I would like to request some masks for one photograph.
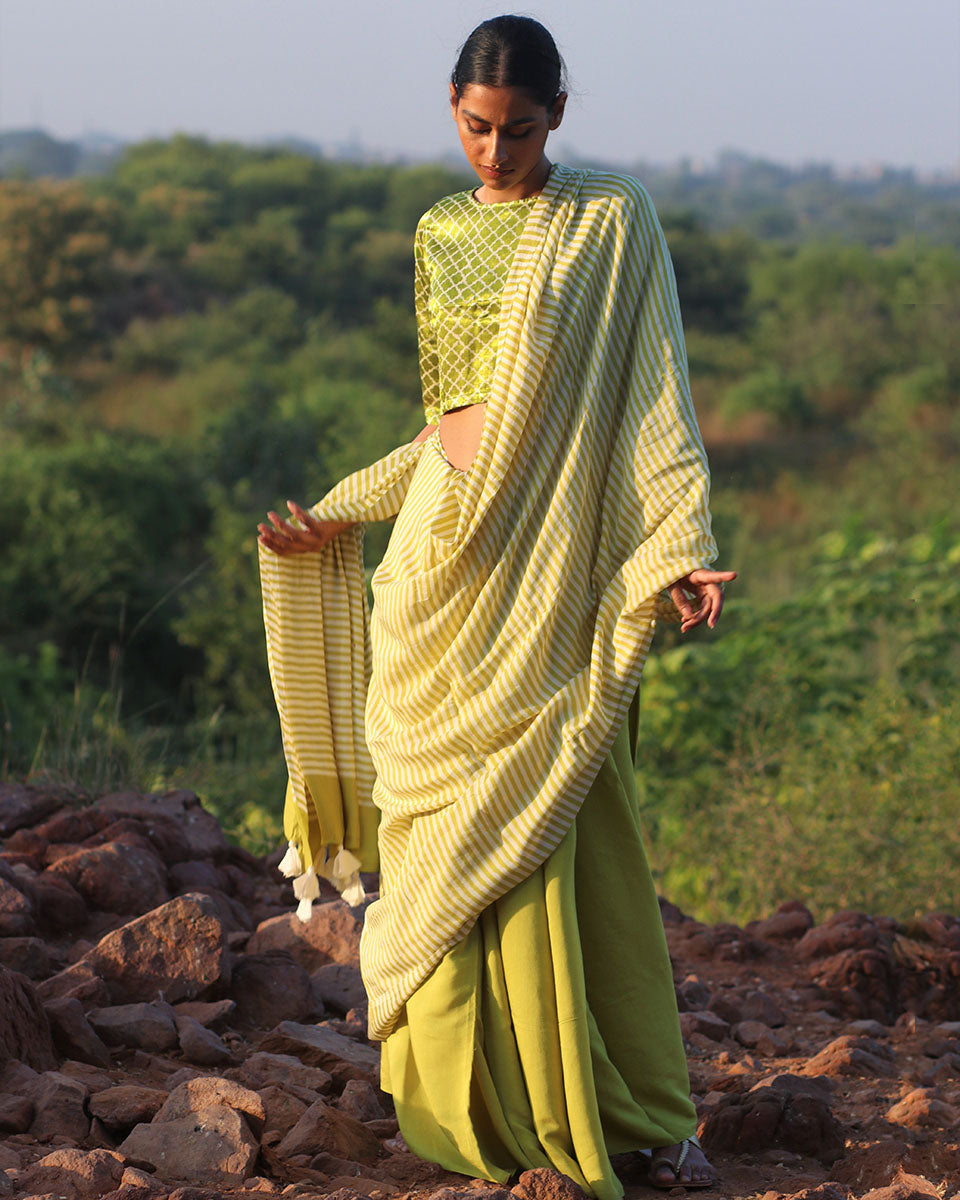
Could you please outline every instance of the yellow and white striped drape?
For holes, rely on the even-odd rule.
[[[335,539],[321,554],[282,558],[260,549],[268,649],[291,781],[287,820],[299,896],[310,895],[312,870],[327,874],[357,899],[356,870],[376,866],[373,832],[378,809],[381,897],[366,910],[360,962],[370,1002],[370,1036],[387,1037],[406,1001],[445,953],[467,933],[483,909],[543,863],[569,827],[635,695],[653,630],[656,598],[662,587],[716,558],[708,509],[709,473],[692,405],[672,264],[652,203],[637,180],[617,174],[556,166],[528,217],[502,299],[500,347],[477,457],[464,477],[457,518],[438,534],[393,543],[418,517],[402,503],[429,504],[431,471],[454,470],[413,442],[343,480],[311,511],[322,518],[365,522],[399,515],[387,555],[375,574],[372,649],[362,574],[362,524]]]

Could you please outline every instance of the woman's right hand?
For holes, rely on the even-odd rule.
[[[355,522],[327,521],[317,519],[293,501],[287,501],[287,507],[300,524],[302,528],[281,517],[272,510],[267,515],[272,527],[262,522],[258,526],[258,541],[264,547],[281,556],[300,554],[318,551],[336,536],[350,527]]]

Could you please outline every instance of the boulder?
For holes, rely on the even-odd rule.
[[[799,1070],[805,1075],[846,1076],[869,1076],[890,1077],[894,1072],[892,1051],[885,1045],[868,1038],[851,1035],[843,1035],[827,1044]]]
[[[110,1132],[121,1135],[126,1134],[137,1124],[150,1122],[168,1098],[168,1093],[162,1090],[133,1084],[124,1084],[104,1089],[89,1099],[88,1107],[90,1114],[100,1120]]]
[[[316,969],[311,976],[314,997],[320,1002],[320,1007],[344,1015],[352,1009],[366,1004],[367,999],[359,968],[351,964],[331,962]]]
[[[260,1042],[260,1049],[269,1053],[294,1056],[310,1066],[318,1066],[329,1072],[334,1079],[340,1082],[353,1078],[365,1079],[376,1084],[379,1080],[379,1052],[374,1048],[322,1026],[303,1025],[288,1021],[280,1024]]]
[[[44,926],[56,931],[79,929],[87,923],[89,915],[87,905],[83,898],[66,878],[45,871],[32,881],[31,888],[38,918]]]
[[[809,1156],[829,1165],[844,1155],[845,1146],[844,1131],[825,1100],[817,1096],[795,1095],[769,1087],[755,1090],[743,1095],[723,1096],[705,1118],[700,1139],[706,1153],[754,1154],[773,1146]]]
[[[276,1152],[282,1158],[323,1150],[338,1157],[359,1161],[375,1159],[380,1154],[380,1142],[362,1123],[334,1108],[323,1100],[316,1100],[306,1111],[277,1147]]]
[[[366,1122],[384,1119],[386,1115],[378,1097],[377,1090],[366,1080],[348,1080],[336,1104],[339,1110],[359,1121]]]
[[[176,1014],[191,1017],[205,1027],[215,1030],[221,1028],[229,1023],[236,1010],[236,1002],[230,999],[223,999],[216,1001],[182,1001],[175,1006]]]
[[[163,904],[169,897],[166,882],[166,870],[157,856],[151,850],[115,841],[102,845],[85,848],[60,859],[49,868],[50,874],[66,879],[83,898],[89,907],[102,911],[127,915],[135,915]]]
[[[35,1107],[32,1101],[28,1097],[16,1095],[0,1095],[0,1134],[18,1134],[26,1132],[32,1123],[35,1113]]]
[[[24,937],[32,935],[35,929],[35,911],[33,901],[11,880],[0,876],[0,937]]]
[[[111,1150],[97,1149],[91,1151],[63,1148],[50,1153],[23,1172],[17,1182],[24,1195],[52,1193],[60,1200],[96,1200],[119,1187],[124,1170],[122,1157]]]
[[[259,925],[247,945],[248,953],[258,954],[273,950],[286,951],[310,972],[330,961],[356,965],[359,960],[359,945],[363,916],[363,907],[355,908],[338,899],[314,904],[310,921],[304,923],[292,912],[267,920]]]
[[[31,936],[12,936],[0,938],[0,964],[20,973],[32,980],[41,980],[55,973],[63,964],[57,960],[51,948],[39,938]]]
[[[49,1020],[55,1046],[62,1057],[78,1060],[102,1067],[108,1067],[112,1064],[110,1054],[106,1045],[88,1020],[81,1003],[74,997],[62,997],[45,1002],[44,1007]]]
[[[890,1108],[886,1114],[887,1121],[916,1130],[927,1128],[955,1129],[960,1121],[960,1109],[944,1101],[935,1089],[921,1087],[908,1092],[901,1100]]]
[[[939,1197],[942,1193],[933,1183],[925,1178],[901,1172],[895,1180],[889,1185],[869,1191],[860,1200],[928,1200],[932,1197]]]
[[[762,1055],[766,1057],[778,1057],[787,1054],[790,1045],[783,1036],[777,1033],[761,1022],[753,1020],[743,1020],[732,1029],[732,1035],[736,1041],[749,1048],[755,1049]]]
[[[50,1071],[44,1073],[32,1088],[29,1097],[34,1103],[35,1113],[29,1132],[39,1141],[48,1141],[57,1136],[64,1136],[76,1142],[84,1140],[90,1129],[90,1121],[86,1111],[87,1088],[79,1081],[57,1071]]]
[[[331,1090],[332,1077],[328,1072],[318,1067],[307,1065],[292,1055],[256,1051],[239,1067],[227,1073],[227,1077],[235,1080],[255,1090],[259,1090],[271,1085],[279,1086],[294,1095],[307,1098],[308,1103],[312,1103],[319,1093],[327,1093]]]
[[[201,1066],[224,1066],[232,1064],[235,1060],[235,1056],[216,1033],[191,1017],[177,1014],[176,1019],[176,1030],[181,1051],[188,1062]]]
[[[37,824],[61,807],[64,798],[62,794],[52,789],[39,789],[25,784],[13,783],[1,783],[0,788],[0,838],[5,838],[19,829]]]
[[[751,922],[745,926],[745,932],[754,937],[776,941],[791,941],[802,938],[814,925],[813,915],[805,905],[798,901],[789,901],[779,907],[773,915],[764,919]]]
[[[307,1103],[279,1086],[269,1085],[259,1091],[266,1112],[265,1133],[273,1131],[283,1137],[296,1125],[308,1107]]]
[[[95,1009],[89,1012],[88,1017],[90,1024],[101,1039],[108,1044],[149,1051],[164,1052],[179,1044],[174,1011],[170,1005],[160,1000],[150,1003],[133,1003]]]
[[[718,1042],[722,1041],[730,1033],[730,1027],[727,1021],[710,1011],[693,1011],[680,1013],[680,1025],[683,1036],[688,1037],[696,1033]]]
[[[176,827],[185,847],[182,859],[226,858],[230,850],[229,844],[216,818],[204,809],[197,795],[187,790],[176,790],[164,793],[142,794],[128,791],[100,797],[97,802],[100,809],[113,812],[120,816],[132,815],[148,823],[155,818],[161,823],[169,821]]]
[[[310,977],[305,968],[283,951],[260,954],[246,954],[238,958],[234,966],[230,989],[236,1004],[237,1023],[248,1028],[270,1028],[284,1021],[300,1021],[314,1010],[314,996]]]
[[[266,1116],[263,1103],[257,1093],[233,1081],[215,1076],[200,1076],[182,1083],[172,1091],[154,1118],[155,1123],[171,1122],[208,1108],[219,1107],[229,1108],[242,1114],[253,1131],[258,1134],[262,1131]]]
[[[525,1171],[520,1175],[517,1184],[509,1191],[518,1200],[584,1200],[586,1193],[569,1177],[554,1170],[543,1167]]]
[[[189,1179],[202,1184],[252,1176],[258,1152],[258,1143],[242,1114],[226,1106],[212,1105],[199,1111],[170,1120],[137,1125],[120,1145],[119,1152],[132,1164],[150,1167],[161,1180],[173,1182]]]
[[[189,894],[174,899],[105,936],[75,967],[84,964],[104,980],[115,1003],[151,1000],[161,995],[168,1003],[194,998],[211,985],[229,983],[231,956],[214,903],[203,895]]]
[[[58,1064],[48,1018],[33,985],[26,977],[0,966],[0,1064],[11,1059],[19,1060],[40,1071],[50,1069]]]

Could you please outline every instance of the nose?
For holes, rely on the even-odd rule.
[[[505,161],[508,157],[503,135],[494,131],[491,135],[490,149],[489,152],[491,165],[496,165]]]

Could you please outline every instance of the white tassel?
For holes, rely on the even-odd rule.
[[[312,866],[305,872],[294,879],[293,884],[294,895],[298,900],[309,899],[316,899],[319,895],[319,881]]]
[[[283,876],[287,878],[291,878],[302,873],[303,868],[300,854],[295,844],[290,842],[284,856],[278,865],[278,869]]]
[[[313,900],[308,897],[301,900],[296,911],[296,915],[300,922],[306,924],[310,922],[312,915],[312,908]]]
[[[350,905],[355,907],[361,905],[367,897],[362,883],[359,878],[359,873],[354,878],[344,889],[341,893],[343,900]]]
[[[335,881],[339,879],[347,879],[359,871],[361,864],[360,860],[347,849],[341,846],[333,863],[331,878]]]

